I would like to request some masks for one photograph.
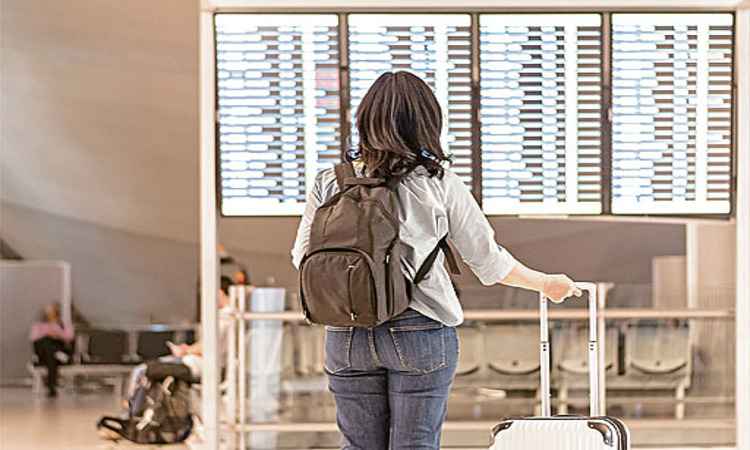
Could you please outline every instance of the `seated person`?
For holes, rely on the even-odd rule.
[[[30,339],[33,344],[33,348],[40,364],[47,368],[46,384],[48,389],[48,397],[57,397],[58,365],[68,363],[72,349],[72,344],[74,337],[74,330],[72,324],[62,323],[59,304],[55,303],[46,306],[40,313],[38,321],[31,325]]]
[[[176,345],[169,343],[169,348],[172,355],[166,356],[158,359],[164,362],[182,363],[189,367],[194,377],[199,378],[201,374],[202,366],[202,343],[199,341],[192,344],[184,344]],[[221,286],[218,292],[217,305],[220,311],[219,318],[219,324],[218,345],[220,352],[221,363],[225,361],[230,321],[223,318],[222,312],[230,310],[228,293],[232,280],[228,277],[222,275],[221,282]],[[127,393],[128,399],[132,396],[138,386],[146,381],[146,364],[140,364],[133,369],[128,386]]]
[[[246,269],[243,265],[227,252],[225,248],[222,244],[218,244],[217,253],[219,257],[220,269],[220,275],[228,277],[236,284],[240,285],[249,284],[249,278]]]
[[[225,278],[229,280],[231,285],[240,285],[245,286],[246,290],[248,296],[254,287],[251,283],[249,274],[245,266],[238,261],[227,252],[223,244],[217,244],[217,254],[219,258],[220,268],[220,275],[223,283]],[[200,298],[201,294],[200,279],[198,279],[196,293],[197,293],[196,304],[196,320],[200,321],[201,312],[200,309]]]
[[[227,277],[231,279],[233,285],[237,285],[246,286],[248,292],[252,290],[252,286],[247,269],[243,264],[227,253],[222,244],[219,244],[220,268],[220,273],[222,277]]]

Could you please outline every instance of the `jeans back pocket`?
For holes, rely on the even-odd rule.
[[[423,374],[432,372],[447,366],[445,334],[445,328],[443,324],[435,323],[418,324],[392,327],[389,329],[401,366],[404,371]]]
[[[326,326],[325,347],[325,369],[328,373],[335,374],[351,367],[351,351],[353,331],[353,327],[342,327]]]

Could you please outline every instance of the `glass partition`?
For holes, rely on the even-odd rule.
[[[298,214],[316,172],[337,162],[343,133],[357,142],[354,130],[340,130],[342,116],[351,118],[370,83],[383,70],[410,70],[422,76],[441,98],[447,125],[443,142],[456,159],[454,169],[474,188],[488,214],[600,214],[609,190],[613,214],[710,214],[727,212],[731,205],[731,71],[733,28],[730,14],[494,14],[355,14],[220,14],[216,15],[219,161],[224,215]],[[492,218],[500,242],[535,268],[570,272],[571,276],[602,281],[599,292],[606,297],[598,320],[603,331],[607,413],[625,418],[637,447],[732,446],[735,434],[734,323],[734,230],[732,224],[690,225],[571,220],[544,221]],[[323,366],[324,329],[302,321],[288,248],[254,252],[249,266],[262,278],[284,285],[287,293],[269,303],[235,293],[233,311],[224,317],[233,327],[221,405],[225,430],[246,448],[336,448],[339,438]],[[445,447],[486,448],[489,430],[501,417],[536,414],[539,382],[537,295],[526,290],[481,286],[468,275],[457,280],[467,320],[459,329],[462,350],[443,440]],[[585,413],[587,398],[583,338],[586,313],[583,303],[574,300],[553,308],[552,345],[553,409],[560,413]],[[607,98],[612,101],[611,136],[607,133]],[[611,185],[606,175],[608,149],[612,155]],[[351,87],[344,96],[337,86]],[[550,259],[550,246],[560,251]]]
[[[603,336],[606,412],[624,419],[631,429],[634,446],[731,445],[734,439],[734,323],[731,309],[713,308],[701,310],[686,308],[668,311],[642,307],[620,308],[603,308],[600,315],[600,329],[605,330]],[[325,379],[323,350],[325,335],[323,327],[304,324],[297,311],[288,310],[280,313],[246,313],[234,316],[239,328],[244,328],[246,384],[246,419],[242,428],[251,432],[244,437],[251,449],[273,444],[280,448],[336,448],[339,438],[335,428],[335,407]],[[539,329],[536,309],[467,310],[467,321],[458,329],[461,342],[460,361],[449,403],[443,441],[445,447],[481,447],[487,444],[488,431],[502,417],[539,415],[539,368],[538,349]],[[566,306],[551,308],[552,396],[553,414],[588,414],[587,347],[587,312],[583,303],[572,300]],[[602,285],[600,289],[614,291],[615,287]],[[628,292],[638,292],[637,288],[629,285]]]

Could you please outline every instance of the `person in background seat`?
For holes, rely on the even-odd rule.
[[[229,254],[223,244],[219,243],[217,246],[217,255],[219,259],[220,269],[220,274],[222,282],[229,280],[229,285],[241,285],[246,287],[246,295],[250,294],[255,286],[252,283],[246,266]],[[196,322],[201,322],[201,317],[200,303],[201,301],[201,285],[199,277],[196,284],[196,305],[195,318]]]
[[[229,277],[234,285],[249,285],[251,284],[249,275],[246,267],[234,257],[229,254],[223,244],[218,244],[217,249],[217,253],[219,257],[220,269],[220,275],[223,277]]]
[[[203,352],[202,343],[200,340],[192,344],[187,344],[169,345],[170,355],[159,358],[161,362],[181,363],[189,367],[194,377],[199,378],[201,373],[203,360]],[[221,285],[218,293],[217,302],[217,306],[220,310],[219,319],[219,326],[218,345],[220,352],[220,360],[223,365],[226,359],[227,345],[229,338],[229,328],[232,323],[224,318],[222,311],[230,311],[229,298],[229,288],[232,284],[232,280],[226,276],[222,276],[220,282]],[[147,364],[140,364],[134,368],[131,374],[126,393],[128,398],[132,396],[139,384],[146,381],[146,376]]]
[[[61,318],[59,303],[46,305],[40,313],[38,321],[32,324],[30,332],[30,339],[33,345],[34,352],[38,359],[39,363],[47,368],[47,379],[48,397],[57,397],[58,365],[68,363],[72,350],[72,344],[74,337],[74,330],[72,324],[65,324]]]

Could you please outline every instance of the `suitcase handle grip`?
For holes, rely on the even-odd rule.
[[[589,282],[577,282],[576,287],[589,293],[588,318],[589,328],[588,351],[588,360],[590,403],[590,416],[600,416],[599,375],[599,339],[597,322],[598,318],[597,307],[598,309],[597,284]],[[551,416],[550,371],[549,319],[548,310],[548,299],[540,292],[540,361],[541,401],[541,415],[547,417]]]

